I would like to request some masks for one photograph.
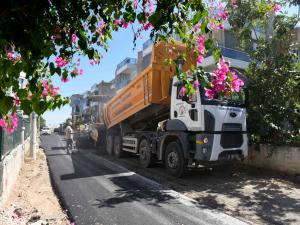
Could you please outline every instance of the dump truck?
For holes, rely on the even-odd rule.
[[[246,110],[242,99],[211,99],[206,98],[203,85],[198,89],[194,95],[187,99],[180,96],[180,88],[176,74],[175,66],[166,64],[165,60],[169,58],[176,59],[179,52],[184,52],[184,45],[176,44],[176,53],[168,49],[174,49],[173,45],[159,43],[152,46],[151,60],[149,66],[141,72],[122,90],[104,105],[103,111],[106,128],[106,151],[111,155],[121,157],[129,153],[139,154],[140,164],[144,167],[150,167],[157,161],[163,161],[168,173],[176,177],[182,176],[188,168],[192,168],[214,163],[242,159],[247,155],[248,142],[246,128]],[[187,71],[196,61],[193,53],[186,55],[186,62],[180,70]]]

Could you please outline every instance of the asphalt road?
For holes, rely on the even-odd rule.
[[[187,225],[198,224],[208,225],[213,224],[223,225],[247,224],[239,220],[217,211],[199,207],[190,199],[174,191],[165,188],[157,183],[132,172],[109,161],[101,157],[82,150],[71,155],[67,155],[64,147],[65,144],[58,135],[50,135],[48,136],[42,136],[42,147],[46,153],[53,181],[62,200],[72,216],[76,225],[94,225],[98,224],[109,225],[156,225],[163,224],[168,225],[183,224]]]

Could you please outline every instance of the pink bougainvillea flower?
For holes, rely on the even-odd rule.
[[[273,7],[273,11],[276,13],[280,11],[281,10],[281,6],[279,4],[275,3]]]
[[[7,130],[8,134],[14,133],[12,132],[14,131],[13,128],[9,127],[7,127]]]
[[[48,90],[44,89],[42,92],[42,96],[44,97],[48,96]]]
[[[61,78],[61,81],[65,83],[69,82],[70,80],[70,78],[68,77],[64,78]]]
[[[61,38],[62,37],[58,34],[54,35],[51,36],[52,41],[55,41],[53,42],[60,40]]]
[[[68,63],[68,61],[63,59],[62,57],[56,57],[55,62],[57,65],[57,66],[61,68],[67,65]]]
[[[198,51],[200,54],[197,59],[197,63],[202,63],[202,62],[204,59],[205,49],[206,51],[205,47],[205,43],[206,37],[204,35],[200,35],[197,40],[197,47]]]
[[[152,23],[151,22],[147,22],[149,23],[144,24],[143,28],[145,29],[143,30],[147,30],[151,28],[152,27]]]
[[[76,42],[77,38],[76,34],[72,34],[71,39],[73,43]]]
[[[133,8],[136,9],[137,9],[138,4],[138,0],[133,0]]]
[[[153,12],[153,4],[152,0],[148,0],[149,10],[151,12]]]
[[[199,64],[203,62],[204,58],[203,55],[199,55],[197,58],[197,63],[199,63]]]
[[[198,46],[199,45],[201,44],[205,44],[204,43],[206,39],[207,38],[203,35],[200,35],[197,41]]]
[[[181,88],[179,94],[181,96],[185,96],[186,92],[186,88],[184,86],[182,87]]]
[[[232,91],[237,92],[237,93],[240,92],[240,87],[244,86],[244,82],[240,79],[238,77],[233,70],[232,75],[232,79],[233,77],[232,84]]]
[[[5,129],[6,128],[8,124],[7,123],[4,119],[0,119],[0,126]]]
[[[213,99],[215,94],[213,90],[209,89],[206,89],[205,92],[205,96],[209,98],[207,99]]]
[[[226,11],[221,11],[220,13],[219,11],[219,15],[223,20],[227,20],[229,15],[230,14]]]
[[[198,89],[199,85],[199,82],[197,78],[194,82],[194,88],[197,89]]]
[[[13,51],[9,50],[7,53],[7,57],[10,59],[14,59],[15,57]]]
[[[20,106],[20,100],[18,96],[16,95],[14,99],[14,105],[16,106]]]
[[[113,22],[115,23],[113,24],[117,26],[122,25],[122,20],[121,19],[117,19]]]

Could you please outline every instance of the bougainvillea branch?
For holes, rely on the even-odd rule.
[[[88,57],[92,66],[101,63],[103,52],[109,49],[108,43],[112,38],[112,34],[122,29],[131,29],[135,26],[133,44],[139,39],[144,31],[150,31],[151,38],[155,41],[164,41],[171,42],[176,35],[187,47],[187,51],[193,50],[197,56],[198,63],[201,63],[208,52],[212,50],[217,64],[223,64],[220,51],[215,48],[208,34],[215,29],[223,29],[223,23],[228,17],[228,12],[225,7],[220,1],[184,0],[127,0],[117,1],[113,0],[101,1],[88,0],[84,1],[78,0],[70,1],[64,0],[60,1],[52,0],[30,0],[26,1],[4,1],[0,10],[0,80],[1,84],[0,93],[0,108],[6,122],[10,121],[7,115],[12,114],[21,108],[27,115],[34,110],[39,115],[48,110],[53,110],[68,103],[68,99],[58,94],[58,89],[50,85],[52,76],[58,75],[64,83],[84,73],[80,65],[79,57]],[[218,84],[207,86],[207,92],[210,96],[219,91],[224,94],[228,91],[238,91],[243,82],[235,82],[235,73],[228,72],[225,79],[221,85],[219,77],[215,76]],[[200,75],[190,82],[182,75],[182,94],[189,96],[202,81],[203,69],[200,64]],[[26,73],[27,84],[26,88],[19,86],[20,71]],[[6,94],[10,88],[18,98],[19,106],[14,103],[16,99]],[[196,68],[191,68],[191,73],[195,72]],[[278,6],[269,9],[279,10]]]

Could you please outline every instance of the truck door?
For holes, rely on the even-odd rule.
[[[203,130],[203,115],[201,103],[200,94],[198,90],[196,92],[193,96],[190,97],[190,100],[187,101],[182,99],[182,98],[179,93],[180,93],[181,86],[175,85],[179,82],[178,81],[177,77],[174,77],[173,79],[171,95],[171,104],[170,111],[171,109],[171,114],[170,118],[175,120],[179,120],[183,122],[186,126],[189,131],[199,131]]]

